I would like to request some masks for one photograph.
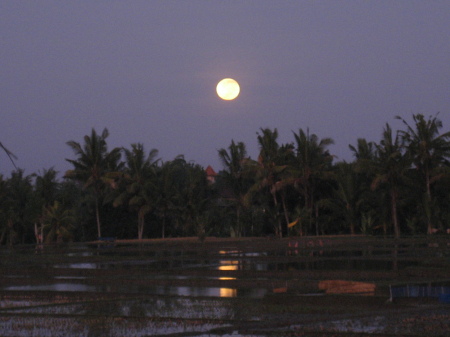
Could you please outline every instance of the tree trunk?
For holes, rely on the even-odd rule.
[[[6,235],[6,227],[5,227],[2,232],[0,238],[0,245],[2,244],[4,239]]]
[[[237,209],[236,213],[237,211],[236,217],[237,215],[236,231],[235,230],[236,234],[237,237],[241,237],[242,233],[241,235],[240,217],[240,207],[241,206],[237,205]]]
[[[397,208],[397,195],[395,190],[393,189],[391,189],[391,210],[392,214],[391,214],[394,227],[395,237],[398,238],[400,237],[400,228],[398,223]]]
[[[319,236],[320,231],[319,228],[319,223],[318,219],[319,213],[319,209],[318,205],[315,205],[315,218],[316,236]]]
[[[142,241],[144,228],[145,220],[145,216],[140,214],[140,211],[138,214],[138,239]]]
[[[42,244],[43,242],[43,223],[42,225],[41,223],[39,228],[37,222],[36,224],[35,222],[34,227],[35,236],[37,244]]]
[[[286,228],[285,232],[287,236],[289,232],[289,220],[288,211],[286,205],[284,192],[281,197],[282,197],[282,204],[285,218],[286,224]]]
[[[96,217],[98,233],[98,238],[102,237],[101,236],[101,225],[99,211],[99,204],[98,197],[96,197],[95,203],[96,213]]]
[[[275,230],[276,232],[276,236],[282,237],[281,224],[278,214],[278,204],[276,196],[276,193],[272,193],[273,198],[275,207],[276,216],[277,226]]]
[[[428,204],[425,206],[431,208],[431,194],[430,179],[428,170],[427,168],[425,172],[426,178],[425,176],[426,182],[426,203]],[[433,228],[431,220],[431,210],[430,210],[426,212],[427,218],[427,232],[428,234],[432,234],[433,232]]]
[[[15,233],[13,228],[14,226],[13,221],[10,219],[8,219],[7,224],[9,233],[8,240],[8,244],[11,248],[13,246],[15,237]]]
[[[350,227],[351,235],[355,235],[355,224],[353,218],[354,220],[353,214],[353,210],[350,204],[348,202],[346,205],[347,212],[351,213],[351,215],[349,217]]]
[[[304,202],[305,200],[304,206],[308,213],[308,221],[307,228],[305,234],[306,235],[311,232],[312,228],[312,212],[310,206],[308,195],[306,187],[305,186],[304,195]]]

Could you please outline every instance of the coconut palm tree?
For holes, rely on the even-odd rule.
[[[310,228],[312,228],[312,219],[315,219],[316,235],[319,235],[319,225],[317,221],[318,213],[318,205],[317,200],[319,197],[321,184],[331,179],[333,175],[331,169],[333,157],[326,148],[335,142],[330,138],[319,139],[317,135],[309,133],[309,128],[306,132],[300,128],[298,133],[294,133],[295,143],[296,141],[294,165],[297,177],[296,182],[296,186],[303,196],[304,206],[306,210],[308,210],[310,222]]]
[[[59,184],[57,180],[57,174],[59,173],[52,168],[48,169],[45,169],[40,173],[36,175],[35,186],[35,191],[38,197],[42,202],[46,206],[51,205],[56,198],[57,198],[57,194],[59,189]]]
[[[198,235],[201,239],[205,237],[206,231],[207,212],[209,208],[208,184],[205,170],[200,165],[192,163],[186,163],[183,168],[183,182],[180,186],[179,193],[181,204],[179,204],[179,215],[183,222],[183,230],[185,235],[190,233]]]
[[[434,116],[429,116],[428,120],[421,114],[415,114],[413,117],[414,125],[411,125],[398,115],[396,118],[401,120],[406,127],[406,130],[401,130],[400,133],[406,145],[413,162],[414,167],[420,172],[423,178],[426,200],[426,209],[429,209],[433,203],[432,192],[431,187],[433,183],[443,178],[442,165],[449,165],[450,153],[450,132],[440,134],[439,130],[443,127],[442,121],[437,118],[438,114]],[[430,235],[433,230],[431,215],[432,211],[427,211],[427,231]]]
[[[356,234],[356,226],[358,222],[359,216],[360,191],[358,181],[358,177],[354,169],[354,163],[341,162],[335,165],[336,175],[336,188],[335,192],[336,198],[336,205],[338,209],[337,214],[342,213],[346,224],[350,227],[350,232],[352,235]]]
[[[45,242],[48,243],[55,241],[58,243],[62,243],[64,240],[68,240],[72,239],[71,231],[73,228],[74,218],[71,210],[64,208],[58,201],[54,201],[54,203],[45,207],[42,219],[45,238]]]
[[[372,190],[372,183],[375,178],[376,163],[375,163],[377,154],[376,153],[377,148],[375,142],[369,141],[363,138],[357,138],[357,146],[349,145],[349,147],[353,154],[355,161],[351,163],[354,173],[354,177],[356,186],[359,221],[364,222],[365,232],[368,232],[367,223],[372,223],[376,216],[384,219],[385,207],[379,205],[384,204],[383,194],[376,191]],[[380,220],[383,224],[383,227],[386,231],[385,220]],[[336,178],[340,180],[341,176]]]
[[[41,211],[41,213],[34,225],[34,230],[37,243],[42,243],[43,237],[43,231],[44,225],[42,221],[45,210],[48,207],[56,200],[59,189],[59,184],[56,177],[58,172],[51,168],[47,170],[45,168],[42,173],[36,175],[34,190],[34,201],[37,206]]]
[[[0,238],[0,244],[5,238],[10,246],[19,241],[24,243],[26,237],[31,231],[34,220],[37,215],[36,208],[34,207],[32,195],[33,189],[31,182],[33,176],[29,175],[24,175],[24,170],[21,169],[13,171],[10,178],[3,183],[2,190],[7,195],[3,195],[2,205],[2,216],[5,221]]]
[[[155,207],[156,201],[156,170],[158,150],[152,149],[146,156],[143,144],[138,143],[136,144],[131,144],[132,150],[124,149],[125,159],[126,166],[122,178],[123,189],[119,189],[117,194],[114,199],[113,204],[115,207],[126,204],[129,208],[137,211],[138,219],[138,238],[140,241],[143,237],[145,222],[145,216]]]
[[[9,192],[8,190],[7,181],[2,177],[4,176],[0,174],[0,245],[2,244],[4,239],[7,235],[8,229],[9,208],[8,199]]]
[[[286,179],[290,176],[286,172],[288,168],[286,159],[292,151],[292,144],[278,145],[278,132],[276,128],[274,130],[260,128],[261,133],[257,133],[257,139],[260,151],[257,161],[248,161],[248,169],[254,177],[255,182],[249,189],[245,198],[247,204],[257,194],[263,192],[270,197],[274,207],[267,209],[268,213],[273,215],[275,233],[278,237],[283,235],[283,228],[281,223],[279,206],[282,206],[285,215],[287,228],[289,221],[286,208],[284,202],[286,201],[282,198],[280,204],[280,193],[287,185]]]
[[[90,190],[94,198],[98,237],[101,237],[101,224],[99,206],[101,197],[106,187],[113,182],[114,176],[112,173],[120,171],[121,165],[119,162],[121,155],[121,149],[117,147],[108,152],[106,138],[110,135],[106,127],[100,136],[93,128],[90,136],[85,136],[83,145],[74,141],[68,141],[67,143],[72,149],[77,157],[77,160],[65,159],[75,167],[71,170],[68,170],[65,174],[65,178],[76,180],[83,184],[83,189]]]
[[[219,158],[223,165],[227,174],[237,179],[241,178],[243,169],[243,163],[247,158],[247,152],[245,144],[243,142],[239,142],[236,144],[233,139],[228,149],[229,150],[223,148],[218,151]]]
[[[400,236],[400,225],[399,225],[397,212],[400,195],[400,187],[404,184],[407,174],[408,169],[410,168],[411,162],[408,156],[404,152],[404,148],[398,133],[393,138],[392,130],[388,123],[383,132],[383,137],[379,144],[376,145],[376,158],[375,163],[376,175],[372,183],[372,189],[377,189],[380,185],[384,185],[387,187],[390,200],[391,217],[396,238]]]
[[[16,170],[18,169],[15,164],[13,158],[17,160],[17,157],[10,151],[0,142],[0,146],[5,152],[8,156],[13,165]]]
[[[249,180],[245,175],[245,164],[249,159],[247,156],[246,146],[243,142],[239,142],[236,144],[233,139],[228,149],[229,150],[223,148],[218,151],[219,158],[224,166],[224,171],[221,172],[220,180],[223,186],[221,199],[229,202],[231,206],[235,209],[236,215],[236,224],[233,232],[238,236],[241,236],[242,232],[241,218],[243,212],[246,207],[245,200],[245,196],[250,186]]]
[[[187,162],[181,154],[173,160],[162,164],[158,169],[156,188],[157,197],[155,208],[155,214],[162,219],[162,231],[164,236],[166,231],[172,236],[200,234],[206,226],[205,215],[209,208],[209,187],[205,171],[200,165]]]
[[[162,225],[161,232],[162,239],[166,234],[166,228],[168,223],[177,218],[178,212],[177,201],[179,197],[178,189],[175,183],[174,184],[177,175],[178,161],[179,160],[185,161],[179,157],[173,161],[169,161],[164,163],[158,168],[156,181],[157,185],[157,192],[158,196],[157,200],[156,211],[157,215],[162,219],[161,224]]]
[[[356,160],[356,161],[367,160],[372,160],[375,156],[375,151],[376,147],[374,142],[368,142],[366,139],[362,138],[358,138],[357,141],[357,145],[356,147],[350,144],[349,147],[353,154]]]

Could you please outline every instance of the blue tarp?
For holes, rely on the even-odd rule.
[[[450,295],[450,286],[446,285],[433,285],[427,284],[429,285],[415,285],[395,286],[391,286],[390,289],[391,295],[391,299],[399,298],[404,297],[434,297],[438,298],[442,295]]]
[[[450,304],[450,294],[440,294],[439,297],[439,302],[444,303]]]

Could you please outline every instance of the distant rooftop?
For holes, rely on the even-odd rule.
[[[209,164],[205,171],[208,177],[209,176],[213,177],[217,176],[217,174],[214,170]]]

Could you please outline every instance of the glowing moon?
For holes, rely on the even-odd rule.
[[[216,90],[219,97],[224,100],[232,100],[236,98],[239,95],[240,91],[240,87],[238,83],[238,82],[233,79],[229,78],[225,78],[220,81],[217,85]]]

